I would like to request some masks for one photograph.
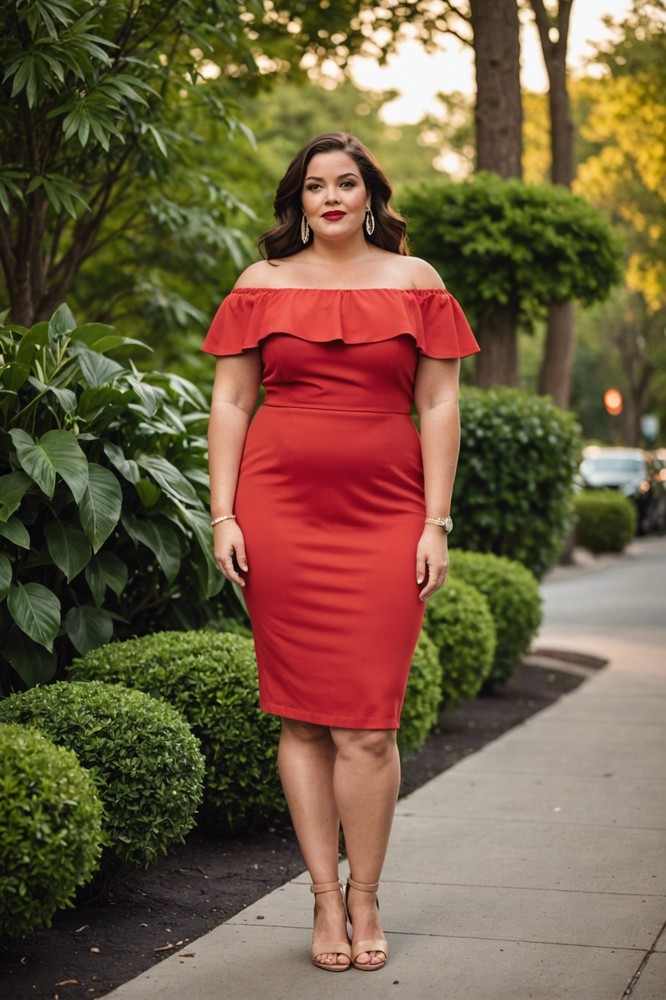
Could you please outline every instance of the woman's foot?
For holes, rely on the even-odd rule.
[[[344,971],[351,966],[351,950],[347,934],[345,909],[339,882],[315,885],[310,888],[316,895],[311,956],[314,965],[327,971]]]
[[[362,971],[373,971],[385,966],[388,955],[388,945],[384,937],[380,920],[376,892],[378,884],[369,885],[358,883],[349,878],[346,890],[346,904],[348,917],[353,930],[352,943],[352,965]]]

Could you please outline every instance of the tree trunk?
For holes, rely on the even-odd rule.
[[[515,312],[510,306],[498,306],[476,325],[475,332],[482,351],[476,355],[475,380],[477,387],[484,388],[500,385],[518,387],[519,383],[518,344],[516,333],[516,319]]]
[[[505,178],[522,176],[522,104],[520,84],[520,45],[518,11],[516,0],[470,0],[471,18],[474,36],[477,93],[475,115],[477,147],[477,169],[492,171]]]
[[[470,0],[471,18],[474,36],[477,95],[475,113],[477,156],[477,169],[491,171],[505,178],[522,177],[522,100],[520,84],[520,42],[517,0]],[[476,332],[482,351],[476,356],[475,379],[477,385],[482,388],[498,385],[519,386],[517,325],[515,311],[509,307],[497,306],[478,325]]]
[[[564,409],[569,405],[575,345],[573,336],[575,307],[573,301],[560,305],[552,305],[549,310],[548,319],[548,328],[538,385],[539,394],[549,395],[558,406]]]
[[[549,104],[551,128],[551,180],[570,189],[575,175],[574,148],[574,134],[567,83],[566,59],[570,18],[573,0],[559,0],[554,26],[542,0],[531,0],[536,20],[549,82]],[[572,302],[549,307],[545,346],[539,378],[539,392],[550,395],[561,408],[569,407],[573,366],[575,355],[575,310]],[[551,38],[551,28],[557,32],[556,40]]]

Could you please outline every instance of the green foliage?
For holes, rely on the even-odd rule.
[[[410,669],[397,737],[399,747],[402,753],[418,750],[437,721],[438,712],[442,697],[442,670],[436,647],[426,633],[422,631],[419,636]]]
[[[257,826],[285,808],[277,768],[277,746],[280,729],[280,720],[259,710],[256,658],[252,641],[242,636],[208,631],[182,632],[172,631],[107,645],[75,660],[70,667],[71,676],[78,679],[100,678],[149,691],[179,709],[200,739],[207,763],[205,782],[204,819],[219,829],[234,832]]]
[[[462,437],[461,451],[455,485],[452,509],[459,512],[450,542],[454,547],[491,552],[518,560],[540,577],[556,560],[570,523],[570,498],[574,474],[577,470],[580,447],[577,425],[572,414],[561,410],[544,397],[533,396],[515,389],[503,388],[483,390],[463,389],[460,402]]]
[[[39,733],[20,725],[0,724],[0,755],[3,764],[0,779],[0,932],[15,938],[33,929],[48,926],[56,909],[71,906],[76,888],[86,883],[97,867],[102,848],[102,806],[90,776],[71,751],[56,746]]]
[[[452,292],[463,301],[473,321],[479,323],[493,306],[510,306],[527,330],[542,317],[547,306],[574,300],[589,303],[605,298],[620,276],[620,244],[603,215],[582,198],[574,196],[562,186],[528,185],[516,179],[505,180],[494,174],[482,173],[464,183],[444,182],[425,183],[404,191],[400,206],[409,219],[412,249],[438,267]]]
[[[427,602],[424,628],[437,649],[442,668],[442,692],[444,708],[453,708],[459,701],[473,698],[478,694],[489,675],[493,664],[497,642],[495,624],[487,600],[481,592],[461,579],[453,577]]]
[[[91,772],[104,807],[105,854],[103,864],[108,869],[145,867],[192,829],[201,798],[204,761],[196,739],[179,713],[169,706],[146,694],[98,681],[84,682],[62,682],[14,694],[0,703],[0,720],[28,725],[39,730],[56,743],[74,751],[81,764]]]
[[[173,624],[202,624],[210,611],[205,600],[218,593],[224,580],[214,563],[209,519],[205,431],[208,417],[205,398],[193,384],[162,372],[139,373],[133,364],[113,360],[109,355],[144,346],[97,323],[77,327],[69,310],[63,305],[48,324],[41,323],[28,330],[13,326],[0,327],[0,404],[4,429],[0,433],[0,658],[11,664],[26,685],[47,681],[74,650],[83,653],[130,629],[135,633]]]
[[[494,620],[497,642],[489,682],[503,682],[508,679],[521,655],[526,652],[541,623],[542,613],[538,582],[534,575],[518,562],[505,557],[484,553],[453,550],[450,554],[451,583],[461,579],[474,587],[485,596]]]
[[[574,507],[576,518],[576,543],[593,552],[621,552],[636,534],[637,524],[637,511],[631,500],[619,493],[609,490],[585,490],[574,497]]]

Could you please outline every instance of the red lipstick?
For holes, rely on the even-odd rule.
[[[340,211],[331,211],[323,214],[323,218],[333,221],[338,220],[344,217],[347,213]]]

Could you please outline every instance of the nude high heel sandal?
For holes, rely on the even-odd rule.
[[[348,970],[351,966],[352,955],[349,941],[326,941],[314,944],[314,939],[311,949],[311,956],[312,962],[316,967],[325,971],[340,972]],[[316,895],[322,893],[333,891],[339,891],[343,887],[339,881],[329,883],[311,884],[310,891]],[[350,960],[345,964],[325,964],[316,961],[316,956],[328,953],[332,954],[343,955]],[[315,920],[317,913],[317,905],[315,899],[314,914]]]
[[[385,967],[388,956],[388,942],[383,938],[368,940],[352,943],[351,954],[351,960],[354,967],[361,971],[375,971]],[[348,903],[348,891],[350,887],[358,891],[376,893],[379,887],[379,883],[369,884],[358,883],[350,877],[347,880],[347,885],[345,895],[345,904],[347,915],[350,925],[353,925]],[[355,961],[361,953],[368,953],[375,951],[382,952],[385,956],[384,962],[360,964]],[[377,907],[379,910],[379,904],[377,899]]]

